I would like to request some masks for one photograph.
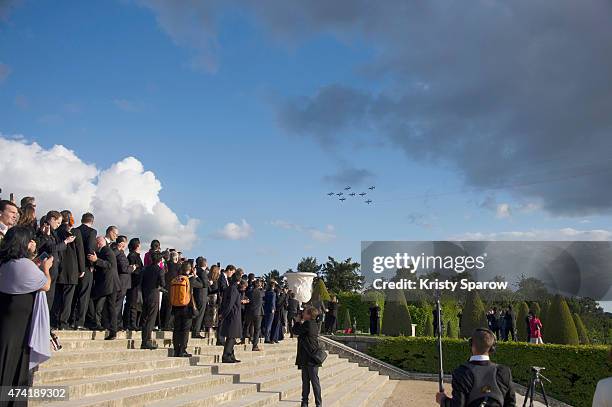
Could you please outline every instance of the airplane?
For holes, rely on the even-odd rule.
[[[352,187],[348,186],[344,188],[344,190],[348,190],[347,191],[351,189],[351,188]]]
[[[358,194],[363,197],[364,196],[368,193],[365,192],[361,192],[363,193]]]
[[[343,197],[338,200],[342,201],[345,201],[346,199],[347,198]]]
[[[371,186],[367,189],[372,190],[376,189],[375,188],[375,186]]]
[[[331,192],[326,195],[331,196],[332,196],[336,193],[333,192]]]
[[[354,196],[357,194],[353,192],[348,195],[350,196]]]
[[[344,195],[343,194],[343,192],[340,192],[335,194],[338,196]]]
[[[372,202],[372,200],[366,200],[365,203],[367,204],[371,204]]]

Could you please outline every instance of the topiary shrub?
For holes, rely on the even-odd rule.
[[[412,322],[410,313],[403,292],[399,290],[389,290],[386,296],[382,325],[382,333],[389,336],[410,335],[412,330],[411,326]]]
[[[471,291],[467,293],[466,301],[463,310],[461,324],[461,337],[466,338],[470,337],[475,329],[480,328],[488,328],[484,306],[477,291]]]
[[[579,345],[579,339],[576,327],[572,315],[564,298],[559,295],[555,295],[548,310],[546,319],[547,321],[546,325],[543,323],[543,338],[545,342],[560,344]]]
[[[573,316],[574,321],[577,331],[579,339],[580,344],[589,344],[590,342],[587,330],[580,316],[576,313],[574,313]]]
[[[430,312],[428,312],[426,318],[424,330],[424,336],[429,337],[433,337],[434,335],[433,318],[433,314]]]
[[[533,302],[529,308],[530,311],[534,312],[535,315],[539,317],[541,316],[541,312],[542,312],[540,305],[539,306],[538,302]]]
[[[446,337],[450,338],[454,338],[454,339],[458,338],[458,332],[455,326],[455,323],[454,325],[450,319],[447,324],[446,335]]]
[[[527,333],[528,331],[527,326],[526,319],[528,315],[529,311],[527,304],[524,302],[518,303],[518,310],[516,324],[518,340],[524,342],[528,342],[529,340]]]
[[[597,382],[601,379],[612,375],[612,365],[607,361],[608,347],[591,345],[579,346],[546,344],[537,346],[518,342],[498,342],[496,352],[492,357],[493,361],[511,368],[514,381],[527,387],[531,376],[530,366],[546,366],[544,373],[553,383],[546,382],[546,390],[549,395],[576,407],[590,407]],[[437,338],[404,338],[389,338],[382,340],[367,350],[370,355],[407,371],[434,374],[438,372]],[[465,340],[443,338],[443,361],[446,373],[450,373],[454,369],[465,362],[471,353]]]
[[[423,308],[415,305],[407,305],[411,316],[412,324],[416,324],[416,336],[425,336],[425,329],[427,322],[427,316],[429,313],[428,309]]]
[[[369,316],[369,309],[375,302],[381,307],[381,317],[384,312],[384,294],[381,292],[371,292],[373,291],[362,294],[349,292],[342,292],[337,294],[337,297],[339,305],[339,315],[344,315],[346,309],[349,309],[352,317],[357,323],[357,329],[363,332],[369,332],[370,321]]]
[[[331,297],[326,287],[324,282],[322,278],[317,278],[313,283],[313,288],[311,300],[312,303],[331,301]]]
[[[344,317],[342,321],[342,329],[344,330],[351,329],[352,327],[352,322],[350,312],[348,308],[345,309]]]

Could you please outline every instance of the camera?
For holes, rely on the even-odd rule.
[[[546,369],[545,368],[545,367],[532,366],[531,369],[532,371],[540,373],[539,372]]]

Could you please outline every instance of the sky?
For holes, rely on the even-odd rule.
[[[473,1],[469,7],[448,0],[371,2],[359,0],[293,2],[264,0],[254,3],[237,0],[223,1],[110,0],[102,2],[0,1],[0,186],[6,192],[37,195],[42,209],[94,210],[99,230],[114,222],[128,235],[160,239],[164,247],[178,246],[190,257],[205,255],[211,262],[232,263],[257,274],[292,268],[305,256],[359,259],[361,240],[412,240],[453,239],[610,240],[612,233],[612,79],[612,5],[604,0],[577,3],[572,0]],[[326,194],[347,188],[368,194],[341,201]]]

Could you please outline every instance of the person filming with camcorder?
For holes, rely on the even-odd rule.
[[[475,330],[469,341],[472,354],[469,361],[456,368],[452,375],[452,397],[447,396],[444,391],[438,392],[435,400],[443,407],[516,407],[516,397],[510,368],[493,363],[489,356],[495,352],[496,341],[494,333],[490,330],[485,328],[480,328]]]

